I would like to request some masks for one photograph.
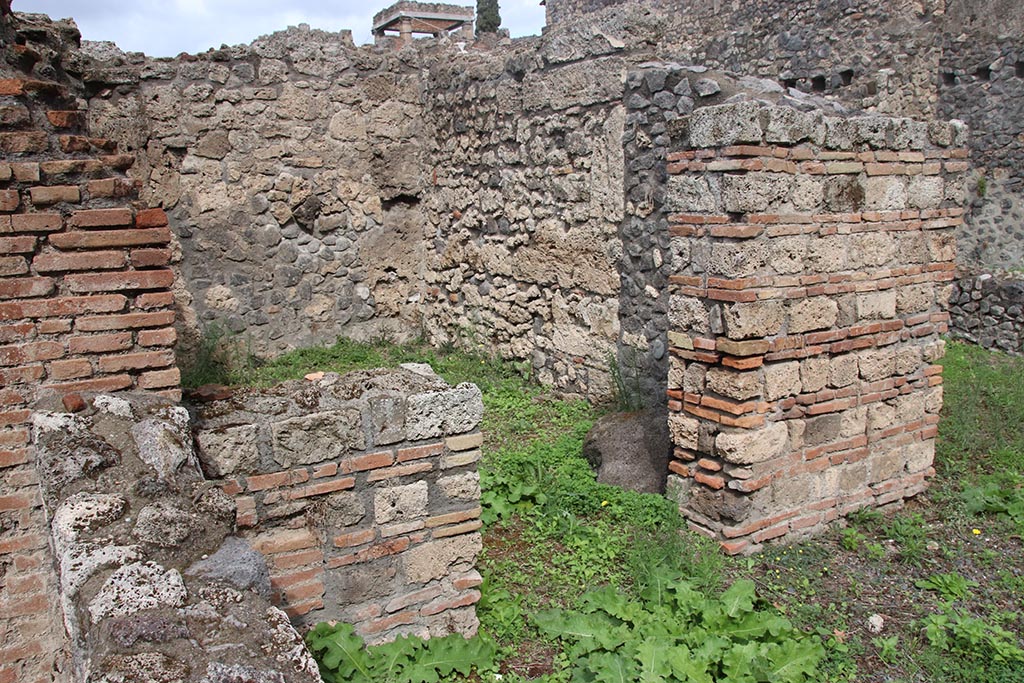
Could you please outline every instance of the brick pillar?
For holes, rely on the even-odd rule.
[[[4,635],[0,656],[0,681],[50,681],[53,670],[62,670],[63,625],[56,609],[56,592],[46,513],[42,506],[28,425],[32,406],[40,387],[65,393],[86,390],[152,389],[176,399],[181,394],[172,348],[175,341],[170,243],[171,236],[163,210],[137,211],[131,204],[137,188],[124,174],[135,158],[116,153],[116,143],[87,136],[84,112],[73,109],[74,99],[57,83],[17,79],[0,80],[0,152],[0,332],[0,518],[0,630]]]
[[[718,539],[729,553],[752,552],[771,539],[810,532],[860,507],[893,505],[923,490],[930,475],[942,392],[939,364],[948,318],[944,308],[953,274],[954,228],[961,224],[967,153],[963,126],[876,117],[841,119],[749,102],[696,110],[669,157],[667,198],[672,239],[689,240],[694,259],[670,279],[670,428],[675,447],[669,487],[693,527]]]

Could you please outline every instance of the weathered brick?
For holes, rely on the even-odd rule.
[[[35,326],[32,322],[21,322],[9,324],[0,325],[0,343],[4,343],[13,341],[22,342],[27,340],[34,336]]]
[[[445,442],[446,446],[452,451],[461,451],[479,448],[483,442],[483,435],[479,432],[448,437]]]
[[[335,536],[333,540],[334,546],[340,548],[345,548],[357,546],[372,542],[376,537],[376,531],[373,529],[364,529]]]
[[[116,372],[149,368],[165,367],[174,363],[174,355],[172,351],[159,351],[135,353],[113,356],[104,356],[99,358],[99,369],[103,372]]]
[[[103,273],[75,274],[64,278],[65,285],[73,292],[87,293],[94,292],[105,292],[129,290],[160,289],[167,289],[173,285],[174,277],[173,270],[148,270],[146,271],[130,271]]]
[[[172,368],[165,370],[145,372],[138,377],[137,384],[140,389],[153,389],[180,386],[181,374],[179,368]]]
[[[23,365],[33,362],[52,360],[62,357],[65,353],[63,344],[58,342],[40,341],[12,346],[0,346],[0,365],[5,366]]]
[[[29,383],[38,381],[45,376],[45,368],[41,365],[31,365],[21,367],[11,368],[0,370],[0,383],[7,384]]]
[[[63,393],[72,392],[94,392],[117,391],[128,388],[133,386],[133,381],[130,375],[121,374],[69,382],[48,383],[43,386]]]
[[[113,209],[96,209],[76,211],[71,216],[68,222],[69,226],[81,228],[131,226],[134,219],[132,209],[122,208],[115,208]]]
[[[90,313],[110,313],[124,310],[128,300],[122,295],[96,295],[98,296],[62,297],[7,303],[0,303],[0,320],[9,320],[21,318],[40,318],[62,316],[72,316]],[[115,326],[107,329],[117,329]],[[173,312],[170,319],[173,320]]]
[[[50,237],[50,244],[61,249],[80,249],[139,246],[171,243],[171,232],[166,228],[145,229],[104,230],[90,231],[77,231],[55,234]]]
[[[307,529],[291,529],[287,530],[279,530],[262,534],[252,539],[252,546],[258,551],[266,555],[281,553],[314,547],[318,543],[315,535]]]
[[[48,277],[26,277],[24,278],[11,278],[0,280],[0,299],[25,298],[45,296],[49,294],[54,290],[55,284],[53,279]]]
[[[86,317],[78,319],[75,326],[77,330],[85,332],[143,328],[148,327],[163,327],[174,323],[174,311],[163,311],[159,312]]]
[[[163,227],[168,225],[168,219],[164,210],[160,208],[153,208],[138,211],[135,218],[135,225],[139,228],[150,228]]]
[[[32,253],[35,249],[37,238],[30,236],[22,236],[18,237],[0,237],[0,254],[15,254]]]
[[[20,154],[45,152],[48,148],[48,141],[45,133],[37,131],[20,131],[18,132],[12,132],[0,133],[0,153],[7,154]]]
[[[32,203],[38,206],[50,205],[63,202],[72,203],[80,203],[81,197],[79,186],[67,185],[63,186],[38,186],[30,188],[29,191]]]
[[[31,213],[29,214],[18,214],[10,217],[11,223],[11,231],[15,233],[44,232],[54,232],[62,229],[63,225],[61,214],[51,213]]]
[[[41,335],[48,335],[63,334],[71,331],[73,321],[65,319],[46,319],[39,321],[36,325],[37,332]]]
[[[171,306],[174,302],[174,295],[170,292],[153,292],[138,295],[134,300],[134,304],[137,309],[145,310],[149,310]]]
[[[433,464],[429,462],[420,462],[418,463],[410,464],[373,470],[367,477],[368,482],[375,482],[398,477],[422,473],[433,469]]]
[[[478,590],[470,590],[460,597],[435,601],[421,608],[420,613],[423,616],[430,616],[453,609],[470,606],[476,603],[480,600],[481,594]]]
[[[20,195],[17,189],[4,189],[0,191],[0,212],[13,212],[17,210],[21,202]]]
[[[86,122],[85,112],[74,110],[51,110],[46,112],[47,120],[56,128],[67,128],[84,127]]]
[[[57,380],[76,379],[92,376],[92,366],[89,360],[83,359],[70,359],[55,361],[49,364],[48,369],[49,378]]]
[[[364,471],[390,466],[394,461],[394,456],[392,452],[388,451],[383,451],[345,459],[339,463],[339,470],[344,473],[348,473]]]
[[[170,263],[172,254],[169,249],[138,249],[132,251],[130,257],[132,266],[136,268],[144,268],[165,266]]]
[[[404,448],[398,450],[397,457],[397,462],[402,463],[413,460],[439,455],[444,452],[444,445],[440,443]]]
[[[71,253],[53,252],[37,255],[33,261],[33,266],[38,273],[103,270],[122,268],[126,263],[126,254],[121,251],[96,251],[83,253]]]
[[[0,277],[7,277],[26,274],[28,271],[28,262],[24,257],[16,256],[10,256],[8,257],[0,257]]]

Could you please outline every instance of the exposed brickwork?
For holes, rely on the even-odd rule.
[[[688,120],[689,136],[668,158],[668,223],[673,239],[686,239],[700,257],[669,279],[672,363],[669,380],[670,427],[675,447],[671,485],[692,525],[724,542],[727,552],[750,552],[774,537],[807,533],[862,506],[895,504],[923,490],[931,468],[941,395],[941,354],[949,316],[943,309],[953,277],[954,229],[961,225],[966,152],[960,127],[929,136],[925,127],[902,120],[800,118],[779,108],[745,104],[698,109]]]
[[[136,237],[150,232],[135,229],[134,184],[123,176],[131,157],[111,157],[112,143],[102,145],[102,157],[92,145],[61,145],[61,135],[84,131],[85,113],[68,108],[62,85],[13,78],[1,82],[0,108],[18,115],[4,115],[0,134],[0,274],[0,381],[0,473],[0,515],[4,522],[0,540],[0,629],[6,634],[0,664],[0,680],[9,675],[20,681],[50,680],[51,669],[63,667],[63,628],[58,613],[47,528],[27,425],[39,388],[53,388],[59,391],[154,389],[178,394],[179,379],[170,347],[175,338],[164,330],[174,319],[170,297],[160,307],[145,307],[145,315],[161,317],[154,330],[134,326],[137,295],[169,291],[173,280],[167,257],[131,249],[135,246],[167,244],[166,227],[159,239]],[[159,223],[153,211],[140,213],[147,226]],[[98,327],[97,318],[112,322]]]

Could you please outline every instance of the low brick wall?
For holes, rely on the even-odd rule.
[[[669,486],[692,525],[720,540],[728,553],[751,552],[775,537],[812,532],[837,517],[864,506],[896,504],[924,489],[931,467],[942,392],[940,359],[949,315],[943,310],[953,276],[954,229],[962,223],[964,176],[968,167],[963,126],[876,117],[840,119],[750,101],[700,109],[676,126],[676,151],[669,155],[667,198],[672,238],[689,240],[695,258],[670,280],[670,427],[675,447]]]
[[[268,558],[275,601],[297,622],[309,624],[332,619],[353,623],[368,642],[380,642],[411,632],[425,637],[476,632],[475,604],[481,579],[473,565],[481,548],[479,482],[476,469],[482,438],[477,428],[483,409],[480,391],[470,383],[451,388],[427,367],[413,365],[398,371],[369,371],[340,376],[331,373],[311,382],[292,382],[267,390],[242,390],[230,398],[195,407],[196,437],[202,467],[235,499],[239,531]]]
[[[984,274],[961,275],[954,283],[950,300],[950,335],[986,348],[1019,354],[1024,352],[1024,277],[1007,274]]]

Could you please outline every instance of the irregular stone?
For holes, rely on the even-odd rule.
[[[408,397],[406,421],[407,438],[411,440],[419,440],[463,433],[472,430],[478,425],[483,413],[482,394],[477,386],[469,383],[463,383],[452,389],[412,395]]]
[[[80,532],[96,530],[112,523],[123,515],[129,502],[120,494],[97,494],[81,492],[66,498],[54,512],[51,524],[54,540],[57,551],[78,539]]]
[[[132,532],[133,536],[143,542],[164,548],[172,548],[180,546],[192,533],[197,522],[190,513],[182,509],[172,502],[158,501],[146,506],[138,512],[136,523]]]
[[[431,541],[411,548],[402,555],[402,563],[408,582],[421,584],[444,577],[459,567],[471,568],[475,563],[476,558],[482,547],[481,536],[478,532]]]
[[[258,430],[257,425],[243,425],[215,430],[201,430],[196,433],[197,454],[204,471],[211,477],[220,478],[228,476],[237,472],[241,473],[254,471],[259,461],[259,452],[257,444]]]
[[[109,577],[96,595],[88,604],[88,610],[94,625],[105,618],[131,615],[141,610],[163,607],[178,607],[184,604],[187,593],[180,574],[174,569],[168,570],[153,562],[137,562],[119,568]]]
[[[199,577],[212,581],[226,583],[240,590],[251,590],[269,601],[271,594],[271,586],[269,573],[264,556],[250,546],[246,540],[235,536],[227,536],[215,553],[194,563],[185,570],[185,576]]]
[[[375,493],[374,502],[375,523],[379,525],[395,522],[408,521],[422,517],[427,514],[428,497],[428,485],[426,481],[419,481],[412,484],[385,488],[379,490]]]
[[[179,407],[168,407],[161,410],[156,417],[143,420],[132,426],[131,433],[137,447],[139,458],[154,469],[161,480],[168,480],[186,463],[197,463],[191,446],[192,438],[189,428],[189,416],[186,409]]]
[[[354,408],[313,414],[280,421],[271,425],[274,445],[273,459],[284,468],[338,459],[353,451],[361,450],[366,446],[361,412]]]

